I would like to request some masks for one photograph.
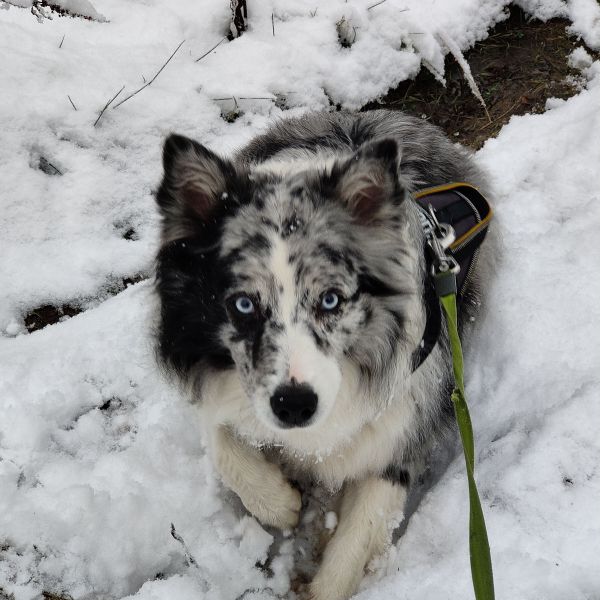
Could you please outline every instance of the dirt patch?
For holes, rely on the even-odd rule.
[[[489,137],[495,136],[512,115],[544,112],[546,100],[551,97],[567,98],[577,93],[577,86],[569,82],[570,78],[575,78],[580,74],[568,66],[567,57],[581,42],[567,35],[566,28],[570,23],[562,18],[544,23],[529,19],[521,9],[511,6],[509,18],[496,26],[487,39],[478,43],[465,56],[486,103],[491,119],[491,123],[479,102],[473,95],[456,60],[449,55],[446,60],[446,84],[445,88],[424,68],[414,80],[404,82],[390,92],[379,102],[370,103],[365,109],[382,108],[412,112],[439,126],[456,141],[478,150]]]
[[[43,305],[32,310],[24,316],[24,323],[29,333],[42,329],[48,325],[52,325],[74,316],[86,310],[83,302],[79,303],[72,302],[59,305]],[[115,295],[131,285],[147,279],[148,276],[144,274],[138,274],[131,277],[127,277],[108,287],[93,300],[98,301],[102,301],[111,296]]]
[[[29,333],[39,330],[48,325],[55,324],[66,318],[74,316],[82,312],[81,308],[75,305],[68,304],[64,304],[60,306],[44,305],[36,308],[25,316],[24,321],[26,327]]]
[[[102,22],[101,18],[94,19],[92,16],[78,13],[78,12],[67,9],[50,1],[44,0],[34,0],[31,11],[38,19],[44,19],[48,18],[50,19],[55,15],[66,17],[80,18],[91,21],[97,21]]]

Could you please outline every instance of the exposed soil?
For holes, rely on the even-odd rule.
[[[529,19],[519,8],[511,7],[509,18],[496,26],[487,39],[478,43],[465,56],[488,108],[491,122],[479,102],[472,93],[456,60],[449,55],[446,60],[446,84],[445,88],[424,68],[414,80],[404,82],[390,92],[379,102],[370,103],[366,108],[387,108],[393,110],[404,110],[418,115],[439,126],[456,141],[478,150],[489,137],[495,136],[512,115],[543,112],[546,100],[551,97],[568,98],[578,92],[577,87],[567,79],[579,74],[568,66],[567,57],[581,42],[567,35],[568,20],[556,19],[544,23]]]
[[[55,14],[59,16],[66,17],[80,18],[91,21],[95,19],[64,8],[61,6],[45,0],[36,0],[33,5],[32,12],[35,15],[39,14],[45,17],[46,15],[42,12],[44,9],[48,11],[52,14]]]
[[[53,324],[57,323],[66,317],[71,317],[82,312],[81,308],[75,305],[68,304],[64,304],[60,306],[44,305],[36,308],[25,316],[24,321],[26,327],[29,333],[41,329],[47,325]]]
[[[42,329],[48,325],[52,325],[81,313],[86,309],[80,303],[66,303],[59,306],[49,305],[44,305],[31,310],[24,318],[24,323],[29,333]],[[137,283],[147,278],[146,274],[138,274],[131,277],[124,278],[115,284],[110,286],[101,293],[97,299],[100,300],[116,294],[133,284]]]

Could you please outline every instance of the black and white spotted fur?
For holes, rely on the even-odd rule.
[[[156,199],[163,216],[162,246],[158,255],[157,288],[161,300],[160,353],[164,363],[186,383],[201,408],[215,464],[225,484],[237,493],[248,510],[265,524],[287,529],[297,525],[301,495],[284,479],[280,464],[343,494],[339,524],[309,591],[315,600],[345,599],[353,593],[371,556],[380,552],[388,540],[389,519],[403,509],[409,483],[422,467],[430,449],[451,423],[452,409],[449,398],[450,366],[445,334],[421,368],[412,373],[411,359],[425,328],[423,234],[410,193],[417,189],[453,181],[467,181],[485,190],[485,181],[466,151],[448,141],[437,128],[400,112],[375,111],[359,114],[327,113],[280,121],[229,160],[180,135],[167,138],[164,150],[164,178]],[[474,278],[462,317],[473,312],[477,297],[478,278]],[[480,262],[487,260],[484,246]]]

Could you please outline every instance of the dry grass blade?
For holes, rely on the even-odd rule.
[[[382,4],[388,0],[380,0],[380,1],[368,7],[367,6],[367,10],[370,10]]]
[[[272,101],[276,99],[273,95],[272,97],[237,97],[237,99],[242,100],[267,100]],[[236,103],[236,98],[232,96],[228,96],[230,97],[213,98],[210,100],[217,101],[223,101],[232,100]]]
[[[473,94],[481,104],[490,123],[493,123],[485,101],[473,76],[469,65],[457,44],[447,35],[441,30],[437,35],[442,44],[446,46],[449,51],[460,66],[471,91]]]
[[[194,62],[199,62],[214,50],[225,41],[228,39],[226,35],[216,44],[206,52],[198,58]]]
[[[184,43],[185,41],[184,39],[177,47],[166,61],[157,72],[150,80],[137,90],[125,98],[114,106],[113,105],[113,109],[115,109],[139,93],[152,84],[169,63]]]
[[[522,103],[520,98],[509,107],[509,108],[492,120],[491,120],[486,124],[480,127],[478,131],[482,131],[500,121],[508,114],[513,112],[513,111],[518,105]],[[534,88],[531,92],[534,95],[546,85],[543,83]]]
[[[125,87],[124,85],[105,105],[100,112],[96,120],[93,125],[95,127],[97,125],[104,113],[110,105],[120,94],[124,89]]]

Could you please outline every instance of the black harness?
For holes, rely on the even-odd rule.
[[[424,284],[424,300],[426,308],[426,327],[419,346],[412,355],[413,372],[423,363],[437,343],[441,329],[441,310],[432,275],[433,270],[441,252],[451,263],[451,267],[456,272],[457,292],[457,301],[459,308],[463,299],[465,290],[476,261],[478,249],[484,239],[493,213],[489,204],[482,194],[473,186],[467,183],[452,183],[422,190],[413,194],[413,198],[418,208],[425,237],[425,254],[427,273]]]

